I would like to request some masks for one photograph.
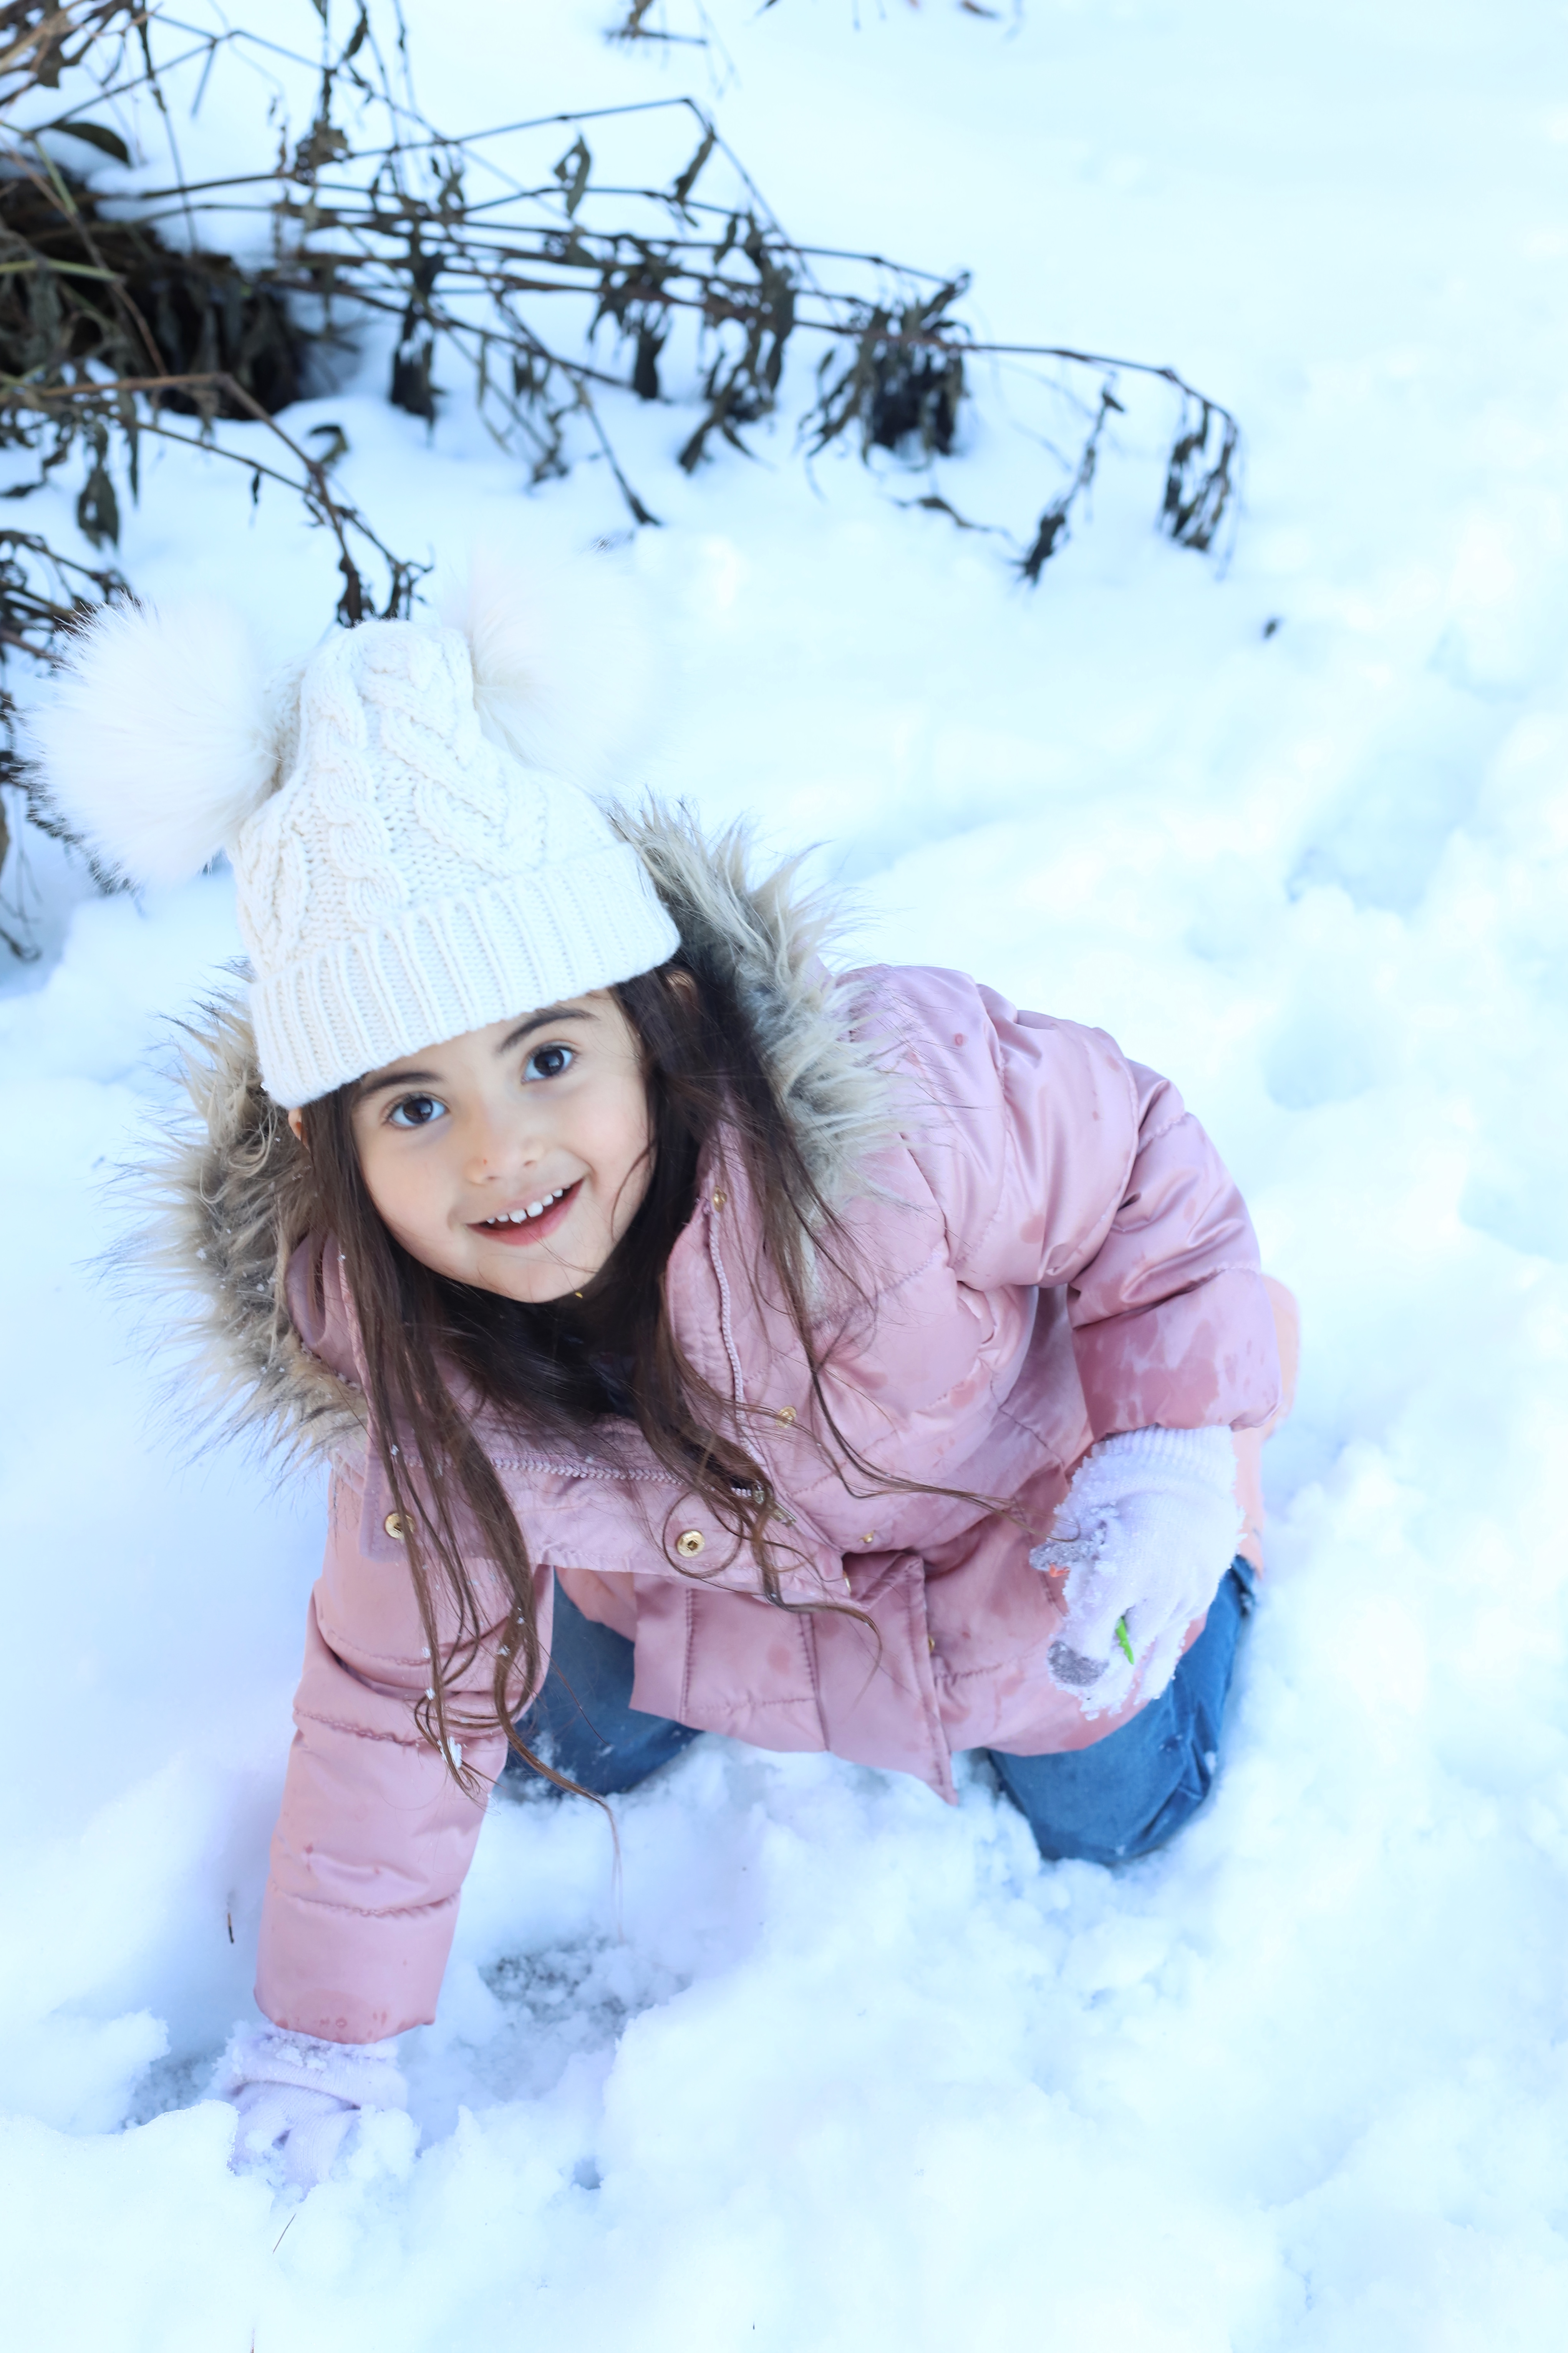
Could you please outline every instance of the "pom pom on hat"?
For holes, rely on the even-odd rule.
[[[255,648],[239,616],[222,605],[202,603],[155,610],[125,606],[101,612],[81,634],[54,698],[31,717],[29,728],[49,807],[104,867],[133,884],[172,884],[189,878],[229,843],[278,782],[279,737],[274,707]]]
[[[632,745],[647,739],[650,706],[658,700],[658,670],[647,620],[629,582],[602,556],[558,561],[544,576],[532,575],[493,547],[481,544],[472,550],[465,578],[440,597],[441,618],[466,638],[472,659],[476,708],[486,734],[524,765],[569,778],[592,792],[612,787]]]

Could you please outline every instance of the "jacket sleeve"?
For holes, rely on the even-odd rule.
[[[1007,1284],[1066,1288],[1077,1366],[1095,1438],[1148,1426],[1248,1428],[1265,1421],[1279,1402],[1279,1370],[1273,1323],[1247,1207],[1210,1141],[1171,1082],[1126,1059],[1105,1032],[1024,1011],[957,974],[919,974],[905,1032],[929,1115],[911,1128],[909,1144],[942,1211],[954,1272],[979,1291]]]
[[[475,1795],[460,1788],[416,1725],[413,1710],[429,1678],[407,1570],[399,1557],[380,1558],[363,1535],[364,1494],[342,1471],[333,1476],[326,1563],[309,1606],[304,1666],[293,1709],[296,1723],[263,1909],[256,1994],[262,2011],[280,2026],[343,2043],[375,2041],[433,2018],[457,1918],[460,1890],[473,1854],[489,1788],[506,1759],[501,1733],[463,1738],[463,1760],[476,1773]],[[483,1701],[489,1692],[493,1653],[489,1644],[454,1687],[461,1699]],[[549,1575],[539,1592],[542,1612],[549,1611]]]
[[[1208,1137],[1171,1083],[1141,1065],[1126,1064],[1135,1092],[1137,1124],[1131,1167],[1103,1240],[1069,1283],[1069,1314],[1078,1368],[1096,1438],[1139,1428],[1257,1427],[1275,1413],[1280,1399],[1280,1371],[1273,1315],[1261,1278],[1258,1243],[1244,1200]]]

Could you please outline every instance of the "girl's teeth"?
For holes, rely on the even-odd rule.
[[[507,1213],[482,1222],[493,1226],[504,1223],[516,1224],[537,1218],[562,1198],[567,1188],[561,1187],[520,1210]]]

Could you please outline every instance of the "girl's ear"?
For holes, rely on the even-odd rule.
[[[286,1113],[289,1125],[296,1140],[308,1151],[309,1147],[305,1141],[302,1110],[299,1108],[291,1108]]]

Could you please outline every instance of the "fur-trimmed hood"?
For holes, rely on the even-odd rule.
[[[155,1264],[193,1304],[186,1321],[194,1371],[210,1409],[225,1422],[250,1430],[289,1457],[331,1455],[363,1428],[363,1398],[303,1347],[287,1310],[283,1277],[292,1252],[320,1218],[309,1166],[280,1109],[263,1090],[245,999],[239,992],[216,999],[185,1029],[180,1075],[189,1103],[148,1168],[155,1208],[136,1256]],[[746,835],[737,827],[709,841],[688,811],[652,807],[616,821],[639,852],[685,944],[730,968],[819,1193],[831,1203],[853,1191],[858,1164],[891,1141],[898,1128],[889,1083],[870,1046],[852,1038],[853,1003],[820,959],[836,923],[832,904],[800,891],[797,860],[756,881],[748,874]]]

